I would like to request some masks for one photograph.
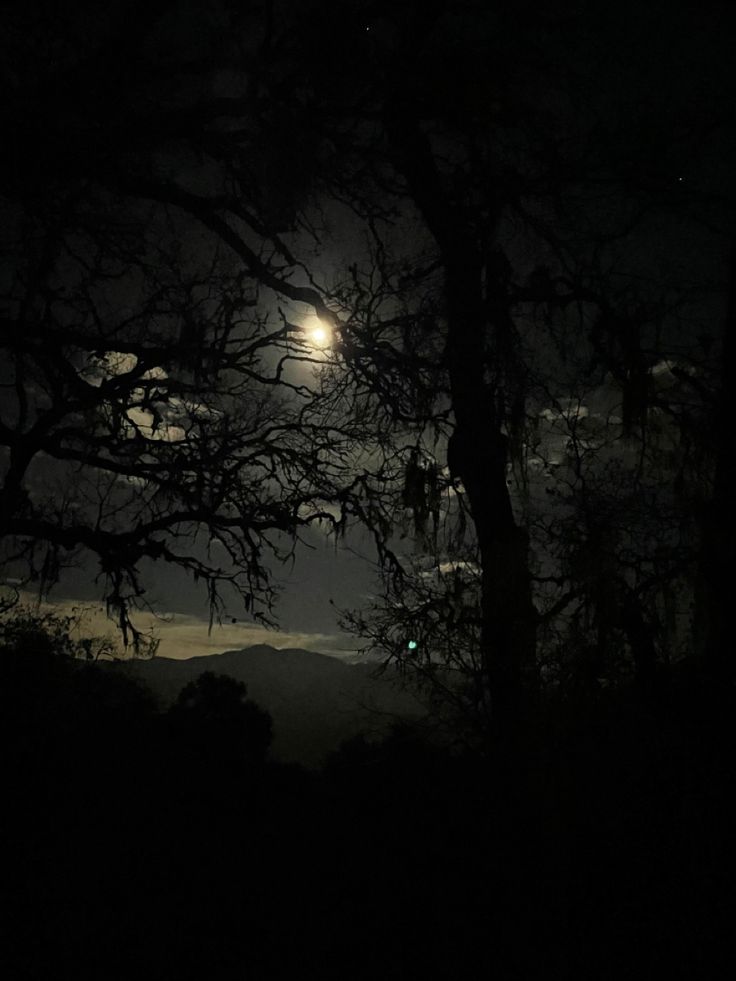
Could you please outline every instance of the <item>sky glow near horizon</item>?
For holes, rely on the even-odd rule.
[[[266,645],[276,648],[300,648],[338,658],[353,658],[357,652],[358,644],[348,645],[352,638],[318,631],[279,629],[270,629],[259,624],[235,618],[226,619],[220,624],[214,624],[210,633],[206,617],[177,611],[163,611],[158,615],[140,610],[133,617],[136,627],[146,635],[153,631],[160,642],[156,656],[178,660],[245,648],[257,645]],[[79,616],[78,635],[83,636],[105,636],[121,641],[115,623],[107,617],[103,602],[58,597],[39,603],[37,594],[21,589],[20,594],[22,604],[41,613],[52,613],[58,616]],[[131,647],[125,654],[134,656]]]

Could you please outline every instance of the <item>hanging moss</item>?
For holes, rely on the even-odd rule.
[[[404,508],[411,508],[413,515],[415,531],[419,534],[424,534],[430,510],[427,492],[427,477],[428,473],[424,466],[419,462],[418,451],[414,449],[407,464],[404,480],[404,487],[402,497]]]

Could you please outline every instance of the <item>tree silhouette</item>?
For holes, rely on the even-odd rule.
[[[659,663],[693,646],[684,621],[703,529],[692,508],[694,463],[686,435],[721,385],[717,375],[719,321],[723,321],[733,199],[708,164],[726,150],[721,64],[691,55],[713,100],[679,90],[668,104],[662,88],[643,84],[649,62],[645,46],[637,46],[623,87],[600,59],[585,16],[563,3],[546,10],[532,39],[508,5],[421,8],[408,0],[389,11],[378,6],[333,21],[342,55],[339,93],[324,65],[304,65],[304,113],[315,112],[315,133],[331,138],[342,168],[332,185],[367,231],[370,256],[346,269],[334,293],[348,312],[338,326],[334,391],[358,390],[356,400],[383,433],[382,484],[367,501],[363,514],[383,536],[384,602],[372,618],[360,610],[347,621],[402,666],[444,685],[434,667],[439,660],[471,679],[470,700],[484,718],[511,725],[543,673],[556,684],[579,669],[604,686],[635,673],[648,688]],[[300,37],[318,38],[330,15],[305,4]],[[705,454],[698,477],[706,499],[713,492],[714,456]],[[599,12],[613,36],[623,28],[616,11]],[[594,649],[605,663],[583,667],[584,651]],[[665,31],[672,42],[682,25],[679,13]],[[638,38],[650,37],[653,22],[641,21]],[[415,553],[401,544],[401,536],[415,539]]]
[[[158,13],[137,17],[135,32],[114,12],[85,31],[75,17],[59,33],[31,6],[6,39],[13,68],[5,81],[4,124],[14,135],[14,152],[4,159],[5,228],[0,343],[3,377],[0,423],[3,481],[0,497],[2,559],[9,576],[47,588],[63,568],[85,554],[96,557],[108,604],[126,636],[141,641],[128,613],[144,600],[148,582],[142,570],[151,562],[175,565],[206,584],[214,616],[224,590],[234,589],[252,616],[267,620],[273,593],[265,555],[288,556],[299,528],[325,514],[323,502],[334,495],[340,453],[348,453],[352,437],[319,414],[320,392],[309,373],[315,354],[302,329],[275,310],[284,299],[324,311],[321,292],[294,282],[300,265],[278,233],[284,225],[271,203],[290,193],[264,163],[273,145],[233,124],[246,117],[260,128],[257,100],[211,97],[207,91],[215,69],[205,56],[200,67],[203,88],[186,94],[190,54],[158,31]],[[215,59],[224,38],[213,19],[208,54]],[[37,58],[23,58],[24,34],[30,22]],[[205,177],[197,160],[210,162],[212,177]]]
[[[272,739],[272,720],[269,714],[247,698],[247,685],[228,676],[206,671],[183,688],[168,714],[174,730],[185,742],[193,745],[208,758],[216,759],[228,756],[253,764],[264,762]]]
[[[254,615],[269,616],[269,555],[289,555],[302,527],[317,520],[346,535],[359,523],[372,533],[380,588],[348,620],[398,676],[421,681],[454,753],[435,749],[398,730],[382,744],[353,740],[320,776],[266,763],[272,725],[237,682],[205,673],[162,715],[72,638],[63,622],[39,630],[32,617],[0,620],[1,744],[8,794],[2,837],[13,902],[8,921],[14,972],[41,978],[68,964],[89,976],[193,974],[412,976],[416,974],[611,977],[655,971],[698,977],[731,948],[734,726],[728,571],[733,558],[733,311],[733,136],[731,26],[705,5],[633,5],[425,0],[154,4],[122,1],[105,9],[84,3],[55,22],[39,4],[10,5],[0,40],[3,132],[0,375],[0,516],[4,573],[46,586],[83,553],[96,557],[111,607],[127,630],[132,606],[147,601],[151,560],[204,580],[216,615],[219,595],[233,586]],[[717,683],[704,682],[691,653],[702,653]],[[306,318],[318,317],[322,337],[310,341]]]
[[[647,43],[663,43],[644,14],[624,85],[600,39],[626,34],[621,14],[601,9],[605,32],[567,2],[551,5],[530,30],[519,5],[367,4],[353,9],[305,0],[274,18],[267,7],[240,12],[225,4],[200,12],[197,55],[190,50],[193,12],[148,13],[136,34],[112,20],[79,40],[73,29],[57,41],[37,23],[43,44],[64,52],[44,70],[18,59],[7,105],[21,165],[8,168],[11,256],[6,319],[10,386],[2,432],[8,461],[4,492],[7,552],[45,580],[78,548],[98,554],[110,601],[126,627],[128,606],[144,598],[143,561],[174,562],[207,582],[215,609],[221,588],[231,583],[257,614],[266,615],[270,596],[264,554],[285,551],[303,522],[362,523],[372,530],[390,605],[435,574],[432,604],[442,611],[437,655],[463,648],[475,703],[505,726],[519,715],[542,670],[564,676],[562,646],[606,643],[642,665],[665,653],[655,622],[669,585],[684,595],[691,576],[672,527],[699,523],[672,505],[667,559],[652,551],[662,498],[647,507],[653,522],[629,564],[615,560],[615,611],[585,567],[605,564],[606,540],[630,550],[635,536],[622,530],[630,503],[694,464],[682,447],[651,439],[657,425],[683,437],[712,388],[718,346],[710,320],[723,315],[723,239],[731,239],[732,203],[712,165],[725,146],[728,115],[720,60],[685,50],[686,16],[666,17],[663,84],[651,84]],[[618,486],[637,486],[606,522],[589,522],[591,508],[606,498],[607,453],[643,462],[618,471]],[[404,648],[411,617],[406,609],[374,637],[394,655]],[[655,380],[670,367],[691,379],[688,397],[661,395]],[[319,354],[305,340],[303,310],[319,317],[330,338]],[[684,56],[704,80],[696,94],[681,82],[674,66]],[[711,558],[702,560],[703,593],[715,596]],[[335,48],[328,60],[311,57],[329,29]],[[213,542],[228,558],[218,563],[202,547]],[[49,489],[46,460],[65,492]],[[27,111],[52,89],[45,113]],[[86,84],[106,63],[105,86]],[[413,562],[400,535],[417,542]],[[587,401],[616,395],[594,412]]]
[[[63,787],[72,802],[70,813],[80,814],[80,820],[90,820],[109,793],[119,793],[135,771],[137,780],[145,781],[148,770],[144,755],[156,756],[157,713],[154,696],[134,679],[89,655],[97,651],[109,659],[110,640],[78,636],[72,618],[48,614],[42,616],[19,607],[0,621],[0,689],[2,693],[2,717],[0,743],[8,794],[13,800],[13,821],[36,805],[43,809],[43,801]]]

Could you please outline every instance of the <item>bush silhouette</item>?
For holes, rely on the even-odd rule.
[[[215,756],[220,759],[231,759],[238,762],[260,763],[265,761],[272,739],[272,720],[270,714],[248,699],[246,685],[228,676],[206,671],[184,687],[168,714],[175,735],[183,740],[196,755]]]
[[[132,679],[90,659],[89,652],[99,641],[78,639],[71,633],[73,619],[52,614],[39,615],[23,609],[0,622],[0,686],[5,750],[13,755],[31,750],[65,756],[108,752],[111,739],[131,749],[131,736],[140,737],[156,712],[153,695]]]

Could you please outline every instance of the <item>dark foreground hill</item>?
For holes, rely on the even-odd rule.
[[[160,658],[130,662],[115,668],[134,677],[152,690],[163,707],[170,706],[184,686],[206,671],[227,675],[247,684],[248,697],[272,714],[274,725],[273,757],[283,762],[296,762],[315,767],[343,741],[361,732],[377,736],[384,734],[397,719],[415,719],[423,716],[424,709],[410,693],[400,688],[391,673],[376,677],[374,668],[367,664],[348,664],[335,658],[300,649],[277,650],[265,644],[244,649],[180,660]]]
[[[361,981],[489,977],[522,981],[723,978],[733,974],[736,795],[736,693],[731,684],[709,684],[694,670],[681,673],[651,702],[633,690],[605,693],[576,707],[568,700],[530,739],[487,746],[485,753],[451,753],[398,729],[381,745],[354,740],[318,772],[244,753],[203,715],[157,712],[149,697],[120,672],[38,649],[9,649],[0,658],[0,767],[5,792],[0,820],[0,864],[5,902],[0,935],[0,974],[22,980],[71,977],[78,981],[222,981],[233,978]],[[182,662],[153,661],[125,670],[157,678],[162,702],[174,697],[180,685],[210,667],[240,675],[266,703],[277,685],[293,739],[309,739],[312,720],[360,688],[365,670],[306,653],[258,649]]]

